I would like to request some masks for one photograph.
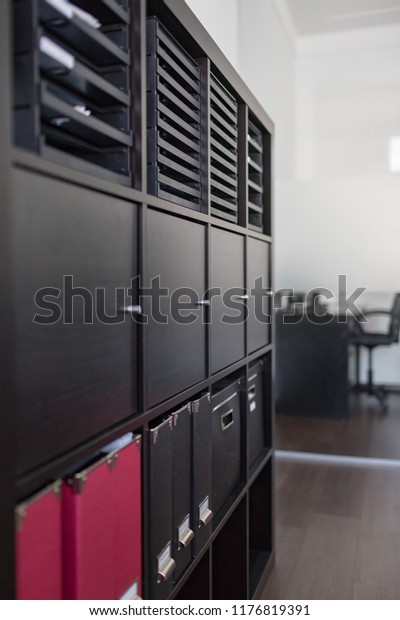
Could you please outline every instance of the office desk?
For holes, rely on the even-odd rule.
[[[283,320],[283,312],[277,312],[276,320],[276,412],[287,415],[314,416],[333,418],[342,418],[347,416],[348,386],[348,324],[339,321],[339,315],[333,315],[332,321],[326,324],[316,324],[306,317],[293,317],[297,322],[289,323]]]

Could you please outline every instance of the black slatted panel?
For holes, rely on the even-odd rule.
[[[87,162],[85,170],[130,185],[132,134],[130,128],[130,109],[131,101],[129,81],[130,54],[128,44],[128,32],[130,16],[126,3],[115,0],[75,0],[72,6],[56,0],[14,0],[15,60],[15,124],[17,145],[37,151],[47,158],[69,165],[77,158]],[[109,176],[102,170],[108,168]]]
[[[263,231],[263,138],[261,130],[249,120],[248,123],[248,217],[249,227],[256,230]]]
[[[215,76],[211,74],[210,79],[210,102],[211,160],[210,176],[211,188],[211,214],[235,223],[238,219],[238,191],[237,187],[238,181],[237,159],[238,139],[238,113],[237,102]]]
[[[200,210],[201,193],[200,176],[200,71],[198,65],[164,28],[156,18],[150,17],[147,21],[147,84],[148,106],[147,122],[148,128],[148,188],[150,193],[196,210]]]

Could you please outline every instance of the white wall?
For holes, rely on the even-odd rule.
[[[211,36],[234,67],[238,68],[238,0],[185,0],[188,5],[202,23]]]
[[[295,132],[295,76],[296,62],[294,44],[289,33],[285,29],[280,16],[276,9],[277,2],[272,0],[239,0],[239,72],[247,84],[275,123],[275,174],[276,188],[279,193],[279,183],[284,179],[292,179],[295,168],[295,150],[294,146]]]
[[[295,179],[280,187],[276,236],[277,250],[277,284],[283,286],[292,286],[300,290],[320,285],[336,291],[338,273],[348,273],[349,287],[366,286],[369,292],[400,292],[400,174],[390,171],[389,146],[391,137],[400,136],[400,29],[393,38],[394,28],[380,28],[370,31],[307,38],[299,41],[296,76],[296,154]],[[382,382],[400,382],[400,346],[391,351],[377,352],[376,379]]]

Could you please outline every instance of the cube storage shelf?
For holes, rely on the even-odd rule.
[[[101,177],[127,184],[131,184],[131,149],[133,140],[130,122],[131,106],[130,73],[131,55],[129,49],[129,12],[114,0],[90,4],[90,18],[84,20],[77,10],[88,7],[89,3],[82,2],[70,3],[54,0],[15,0],[13,4],[14,60],[14,75],[18,76],[14,83],[15,142],[19,146],[30,149],[51,160],[68,162],[75,167],[86,169]]]
[[[0,168],[2,211],[0,252],[3,266],[0,284],[10,291],[1,310],[1,406],[10,414],[0,420],[0,450],[4,509],[0,515],[1,598],[246,599],[259,597],[274,558],[273,427],[273,328],[270,323],[272,286],[272,229],[271,168],[272,122],[182,0],[8,0],[0,5],[0,40],[3,62],[0,127],[6,140]],[[38,538],[45,529],[50,544],[38,546]],[[52,574],[49,581],[35,579],[44,569]]]

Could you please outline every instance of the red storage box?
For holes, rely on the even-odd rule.
[[[62,570],[61,547],[62,542],[61,527],[61,481],[57,481],[30,498],[16,507],[16,597],[21,600],[56,600],[62,598]]]
[[[133,598],[141,596],[141,437],[136,435],[131,443],[122,449],[113,451],[67,480],[63,486],[63,544],[64,566],[64,599],[96,600],[115,600],[121,598]]]

